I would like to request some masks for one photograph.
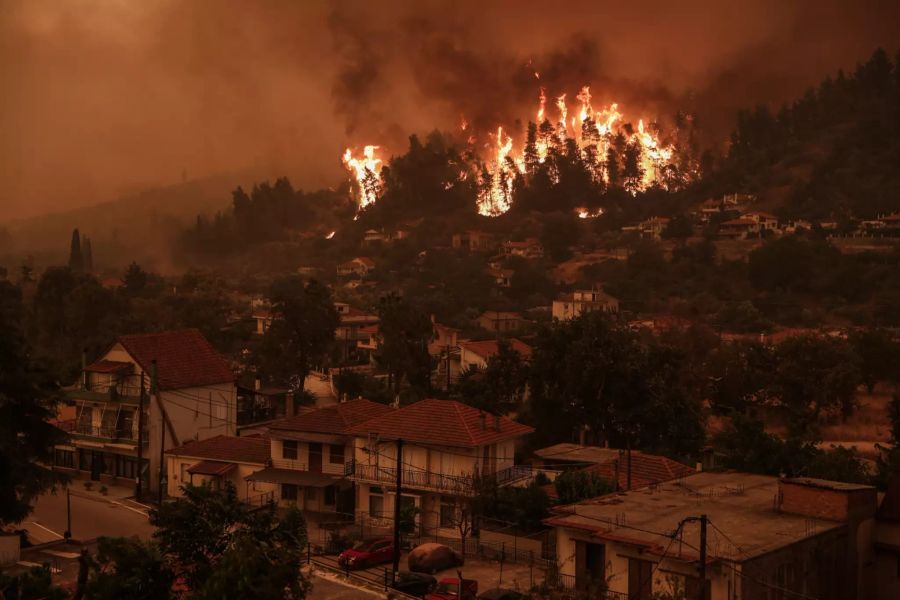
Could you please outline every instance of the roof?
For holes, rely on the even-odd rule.
[[[707,515],[718,537],[723,531],[729,541],[716,544],[715,557],[740,562],[787,546],[827,531],[842,528],[846,524],[776,511],[772,502],[779,492],[778,477],[732,472],[719,473],[705,472],[656,485],[608,495],[555,509],[556,515],[544,521],[548,524],[587,531],[591,537],[638,545],[652,553],[660,554],[671,544],[668,534],[675,531],[681,521],[702,512]],[[696,561],[699,544],[699,526],[690,523],[681,528],[684,544],[673,545],[668,555]]]
[[[374,267],[375,263],[371,258],[367,257],[355,257],[351,262],[358,262],[368,267]]]
[[[317,409],[297,416],[281,419],[270,424],[269,428],[276,436],[278,431],[296,431],[314,433],[345,435],[349,434],[354,427],[371,419],[397,410],[389,406],[361,398]]]
[[[791,478],[782,478],[783,483],[802,485],[808,487],[813,487],[821,489],[839,491],[855,491],[870,490],[874,488],[870,485],[835,481],[808,477],[795,477]]]
[[[882,221],[887,221],[891,222],[896,221],[900,221],[900,213],[896,214],[893,214],[885,216],[880,219]]]
[[[456,401],[433,399],[425,399],[358,425],[352,430],[359,435],[374,433],[384,438],[455,447],[472,448],[518,437],[533,432],[532,428],[502,416],[497,417]]]
[[[270,458],[270,452],[269,439],[261,436],[253,436],[239,437],[221,435],[198,441],[190,441],[176,448],[167,450],[165,454],[216,461],[223,461],[239,463],[265,464]]]
[[[145,372],[150,372],[153,360],[157,361],[157,375],[159,388],[164,390],[197,387],[220,383],[230,383],[234,381],[234,376],[227,360],[213,348],[198,329],[187,329],[178,331],[120,336],[117,340]]]
[[[748,218],[736,218],[721,223],[721,226],[741,226],[746,225],[748,226],[757,224],[755,220]]]
[[[84,368],[87,371],[97,373],[112,373],[124,370],[129,370],[133,368],[133,364],[129,362],[106,360],[99,360]]]
[[[517,312],[507,311],[486,311],[480,315],[479,319],[485,318],[490,319],[499,319],[518,320],[522,319],[521,314]]]
[[[193,465],[187,469],[187,473],[199,475],[220,476],[234,469],[237,465],[232,462],[225,462],[204,460]]]
[[[339,477],[320,473],[290,469],[267,467],[246,477],[246,481],[261,481],[271,483],[283,483],[313,487],[325,487],[337,483],[340,479]]]
[[[482,341],[470,341],[462,342],[460,346],[470,352],[476,354],[486,360],[499,353],[499,340],[484,340]],[[512,348],[524,358],[530,358],[532,354],[532,348],[523,342],[515,338],[511,338],[507,340]]]

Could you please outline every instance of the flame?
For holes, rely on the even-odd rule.
[[[546,100],[546,96],[544,87],[541,87],[539,97],[539,109],[537,115],[537,124],[543,123],[544,119]]]
[[[484,216],[498,216],[508,211],[512,204],[512,196],[514,180],[517,171],[524,172],[524,161],[520,159],[511,161],[507,159],[513,146],[513,139],[509,136],[504,134],[502,127],[498,127],[496,137],[496,147],[494,159],[490,169],[480,177],[480,188],[478,200],[478,213]]]
[[[330,233],[326,235],[325,239],[329,240],[331,239],[335,236],[336,232],[337,231],[331,231]]]
[[[363,150],[362,158],[354,158],[351,148],[347,148],[343,156],[343,162],[355,180],[356,184],[356,195],[360,210],[377,201],[381,186],[380,174],[382,160],[375,156],[378,146],[372,145],[366,145]]]
[[[605,213],[602,208],[598,208],[592,211],[586,208],[578,208],[576,210],[578,217],[582,219],[595,218],[600,216]]]

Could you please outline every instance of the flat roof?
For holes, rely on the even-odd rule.
[[[844,527],[844,523],[779,512],[774,509],[778,488],[778,477],[733,472],[719,473],[707,472],[631,491],[613,494],[554,509],[555,516],[544,521],[551,525],[581,530],[601,542],[605,540],[641,546],[651,552],[662,553],[669,544],[671,535],[683,519],[706,514],[710,522],[708,544],[710,556],[738,562],[790,545],[800,540]],[[682,529],[682,537],[671,546],[668,555],[690,560],[697,560],[699,544],[699,524],[687,523]]]
[[[619,457],[620,453],[620,449],[607,448],[596,446],[584,446],[572,443],[561,443],[534,451],[534,454],[542,459],[569,462],[601,464],[613,460]]]

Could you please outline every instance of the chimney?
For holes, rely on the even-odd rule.
[[[285,397],[285,404],[286,416],[289,417],[295,416],[296,410],[294,399],[294,396],[292,392],[288,392]]]
[[[479,422],[480,428],[482,431],[486,430],[486,416],[484,412],[485,411],[480,411],[479,416]]]

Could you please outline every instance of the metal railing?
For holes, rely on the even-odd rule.
[[[243,501],[243,503],[253,507],[260,507],[264,506],[270,502],[274,502],[274,491],[270,491],[248,496]]]
[[[461,495],[469,495],[474,494],[473,477],[464,475],[446,475],[425,470],[405,469],[401,473],[403,485],[413,488],[420,488]],[[344,475],[361,481],[380,483],[395,483],[397,478],[397,468],[362,464],[352,459],[345,464]]]
[[[80,423],[76,421],[73,426],[69,431],[73,434],[111,440],[128,441],[138,442],[138,437],[137,432],[132,428],[122,428],[115,426],[97,426]],[[147,443],[148,439],[148,432],[145,427],[144,436],[144,442]]]

